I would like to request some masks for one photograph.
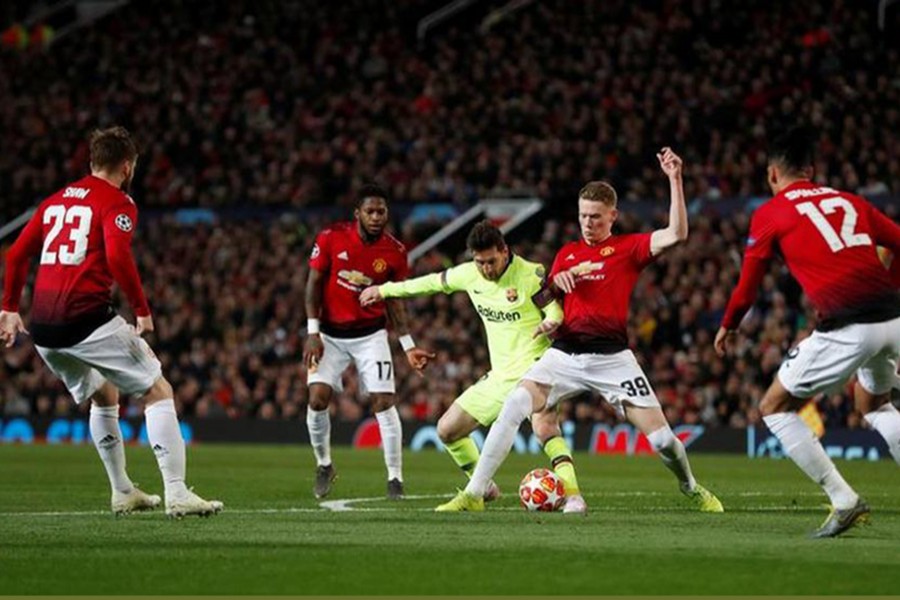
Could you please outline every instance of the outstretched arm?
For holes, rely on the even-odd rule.
[[[360,298],[361,306],[368,306],[390,298],[404,298],[433,295],[439,293],[450,293],[457,290],[448,282],[448,271],[438,272],[398,282],[387,282],[379,286],[371,286],[362,291]]]
[[[688,236],[688,221],[682,179],[682,159],[669,148],[665,147],[657,156],[661,169],[669,178],[671,200],[669,222],[666,228],[654,231],[651,236],[650,243],[651,254],[657,256],[671,247],[686,240]]]
[[[757,297],[759,287],[766,272],[769,260],[752,256],[746,256],[744,262],[739,282],[728,303],[721,326],[714,340],[714,347],[719,356],[724,356],[728,339],[733,336],[745,314],[751,308]]]

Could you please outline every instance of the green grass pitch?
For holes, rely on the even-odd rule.
[[[107,481],[93,448],[64,446],[0,446],[0,594],[298,594],[433,595],[716,594],[895,594],[898,590],[897,567],[900,562],[900,472],[894,463],[840,462],[839,468],[873,506],[872,524],[830,541],[806,538],[825,516],[825,497],[789,461],[753,460],[735,456],[693,455],[695,475],[721,497],[727,512],[722,515],[699,515],[684,501],[668,471],[655,458],[575,456],[581,483],[592,512],[585,518],[559,514],[531,515],[517,507],[516,488],[522,474],[546,463],[541,456],[511,456],[497,477],[505,496],[482,514],[435,514],[430,510],[464,482],[447,456],[433,452],[404,454],[408,499],[399,504],[381,500],[385,487],[381,452],[336,449],[335,462],[339,475],[331,500],[355,499],[342,513],[324,509],[311,497],[313,467],[310,449],[300,446],[200,445],[189,450],[189,480],[201,495],[223,499],[227,509],[215,518],[169,521],[160,511],[117,518],[108,513]],[[150,492],[162,491],[150,450],[128,447],[129,471]]]

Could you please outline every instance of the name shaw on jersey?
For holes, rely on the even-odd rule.
[[[506,322],[515,322],[521,319],[522,317],[519,311],[508,311],[498,310],[478,304],[476,304],[477,312],[487,320],[491,322],[499,323]]]

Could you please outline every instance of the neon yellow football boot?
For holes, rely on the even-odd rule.
[[[458,490],[457,495],[447,503],[439,505],[434,512],[481,512],[485,510],[484,501],[483,497],[475,497],[470,495],[463,490]]]
[[[700,512],[715,513],[723,513],[724,509],[723,505],[715,495],[700,484],[696,484],[693,491],[682,489],[683,493],[692,500]]]

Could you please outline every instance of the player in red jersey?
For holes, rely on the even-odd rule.
[[[145,406],[147,434],[163,478],[167,514],[178,517],[188,514],[209,515],[222,510],[222,502],[203,500],[185,486],[185,448],[177,418],[172,387],[162,375],[159,361],[140,335],[155,328],[131,251],[131,242],[138,210],[126,191],[132,179],[137,159],[137,148],[125,128],[115,127],[93,132],[90,141],[91,174],[45,199],[7,254],[0,328],[0,341],[10,348],[20,333],[28,333],[18,312],[21,294],[27,278],[31,257],[40,256],[33,294],[30,335],[41,358],[64,383],[78,404],[91,400],[90,433],[108,474],[112,490],[112,510],[118,514],[155,508],[161,497],[147,494],[134,486],[127,474],[118,407],[119,393],[140,397]],[[111,286],[117,282],[136,315],[136,329],[112,309]]]
[[[900,462],[900,414],[889,402],[900,353],[900,297],[875,248],[880,244],[896,254],[900,249],[900,228],[861,197],[813,183],[814,139],[812,132],[798,127],[777,139],[769,150],[767,178],[774,196],[753,213],[740,280],[728,304],[714,344],[719,355],[725,355],[727,339],[733,335],[755,299],[759,286],[775,253],[779,252],[817,311],[818,323],[812,335],[790,350],[759,406],[764,421],[789,456],[809,477],[821,485],[832,501],[833,510],[815,537],[837,536],[869,513],[869,507],[842,478],[820,443],[796,412],[808,399],[846,382],[854,373],[859,377],[854,390],[856,406],[870,426],[884,437],[896,461]]]
[[[317,463],[314,495],[320,499],[328,494],[336,474],[330,455],[330,423],[329,406],[335,391],[342,391],[342,373],[353,361],[358,371],[362,391],[370,395],[373,410],[379,426],[388,474],[388,498],[401,499],[403,494],[401,421],[396,407],[393,363],[385,327],[389,318],[412,367],[421,372],[433,354],[416,347],[408,331],[403,300],[392,300],[373,306],[362,307],[358,296],[366,287],[405,279],[408,273],[407,254],[403,245],[385,230],[388,219],[387,193],[379,186],[366,185],[358,193],[354,221],[337,224],[321,232],[316,239],[310,260],[305,302],[308,319],[308,336],[303,356],[308,369],[309,401],[306,423]]]
[[[663,148],[657,158],[670,183],[671,201],[669,226],[651,233],[613,236],[611,229],[617,217],[615,190],[606,182],[591,182],[580,191],[578,202],[582,239],[564,246],[557,254],[550,275],[553,285],[563,298],[564,318],[562,324],[554,323],[542,327],[543,333],[555,333],[552,346],[527,372],[517,388],[509,395],[485,442],[481,458],[466,489],[438,510],[483,510],[484,489],[510,450],[520,424],[533,413],[555,407],[560,400],[588,391],[595,391],[641,431],[679,481],[681,490],[704,512],[723,512],[722,505],[714,495],[695,481],[682,442],[673,434],[647,378],[627,344],[626,328],[630,297],[641,271],[662,253],[688,238],[688,225],[682,183],[682,161],[670,148]]]

